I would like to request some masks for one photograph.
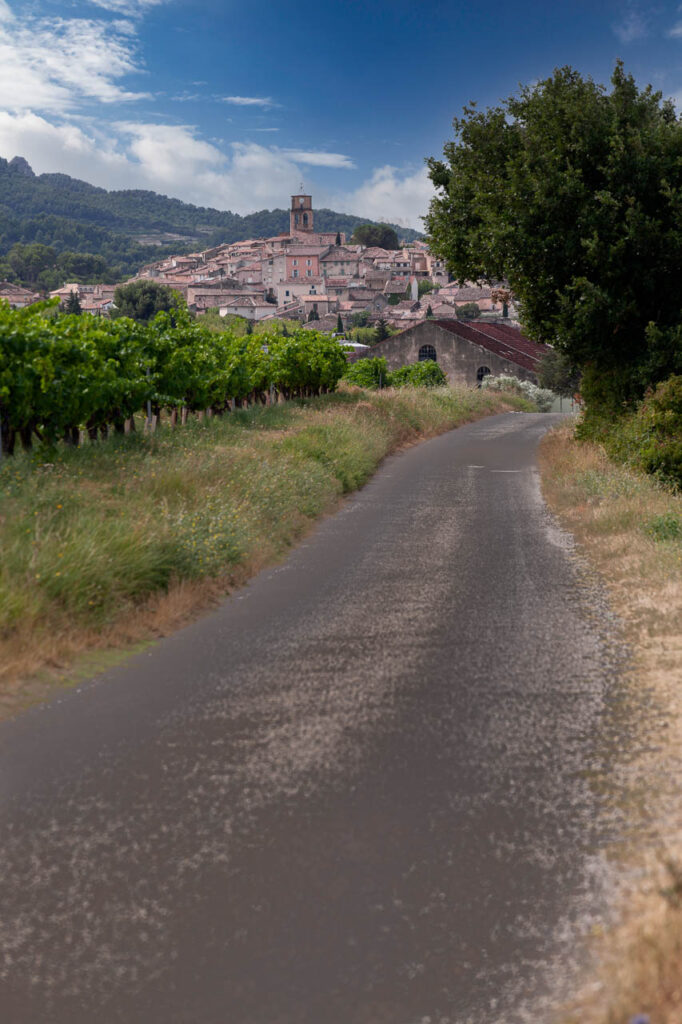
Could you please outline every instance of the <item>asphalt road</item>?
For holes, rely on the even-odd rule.
[[[0,728],[0,1016],[5,1024],[478,1024],[549,1021],[548,998],[569,972],[606,891],[602,852],[619,830],[607,783],[631,727],[619,704],[624,658],[607,607],[542,504],[534,461],[538,438],[557,417],[511,413],[480,421],[389,459],[371,483],[326,521],[279,567],[266,571],[215,612],[107,675]]]

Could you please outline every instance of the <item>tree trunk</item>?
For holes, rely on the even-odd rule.
[[[29,425],[20,429],[20,437],[23,449],[29,452],[32,448],[32,426]]]

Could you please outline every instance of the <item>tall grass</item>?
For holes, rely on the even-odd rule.
[[[627,865],[632,879],[621,907],[619,924],[607,932],[595,946],[599,962],[595,974],[563,1019],[566,1024],[627,1024],[642,1014],[654,1024],[682,1023],[682,850],[679,827],[679,807],[682,796],[679,773],[679,752],[682,748],[682,496],[657,479],[608,459],[602,446],[576,442],[569,427],[548,434],[540,448],[544,493],[609,586],[613,605],[625,623],[634,655],[634,684],[662,709],[666,727],[647,739],[628,765],[629,778],[641,780],[647,819],[631,823],[643,846],[618,851],[618,862]]]
[[[0,466],[0,679],[5,687],[51,662],[64,665],[76,652],[94,645],[109,644],[177,626],[177,595],[184,587],[186,615],[279,556],[343,494],[358,488],[370,477],[383,457],[397,447],[487,414],[526,406],[516,400],[480,391],[418,389],[374,394],[353,390],[302,402],[240,410],[224,417],[189,422],[186,427],[115,437],[75,449],[64,447],[52,456],[19,454]],[[172,622],[163,620],[164,595],[176,595]]]

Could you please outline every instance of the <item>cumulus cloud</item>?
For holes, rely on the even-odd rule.
[[[130,92],[118,84],[123,76],[139,70],[127,23],[109,23],[87,19],[15,19],[10,11],[8,16],[0,17],[0,94],[3,106],[11,111],[32,110],[62,112],[75,109],[82,101],[96,101],[107,104],[146,98],[149,94]]]
[[[425,166],[417,171],[404,171],[389,164],[376,169],[368,180],[351,193],[338,194],[333,197],[334,208],[362,216],[369,216],[377,220],[383,220],[423,230],[421,218],[427,213],[430,201],[435,194]]]
[[[667,35],[672,38],[682,38],[682,21],[678,21],[677,23],[668,30]]]

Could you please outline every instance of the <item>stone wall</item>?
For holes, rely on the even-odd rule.
[[[537,383],[537,378],[534,373],[511,361],[503,358],[471,341],[459,337],[434,323],[427,320],[381,342],[372,349],[372,356],[384,356],[390,370],[419,361],[419,350],[424,345],[432,345],[436,352],[436,361],[447,375],[450,382],[474,386],[478,383],[477,373],[480,368],[487,367],[493,375],[508,374]]]

